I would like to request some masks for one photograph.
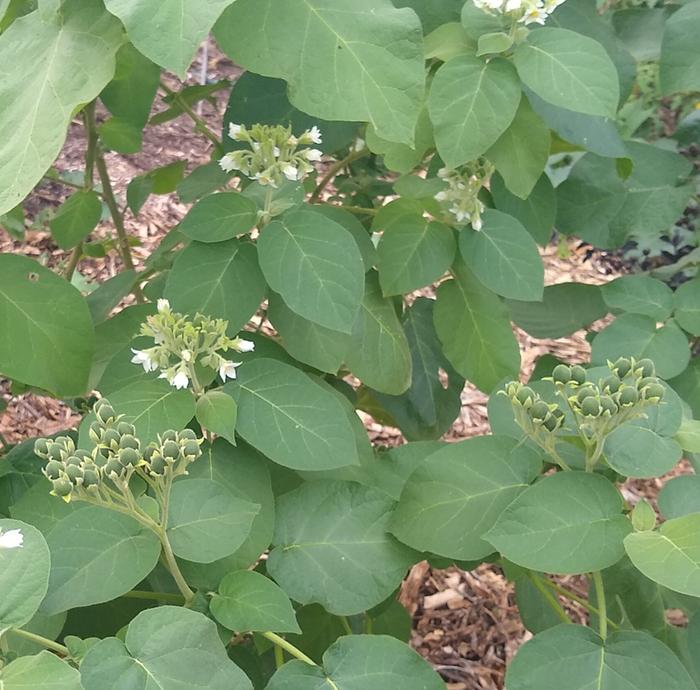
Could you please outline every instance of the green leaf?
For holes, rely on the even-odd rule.
[[[453,230],[443,223],[429,220],[418,214],[412,208],[405,213],[393,216],[386,224],[381,225],[382,235],[377,248],[379,278],[384,296],[398,295],[409,292],[433,283],[443,276],[453,262],[456,250],[456,243]]]
[[[242,545],[250,532],[253,519],[260,509],[259,505],[240,499],[220,483],[209,479],[194,479],[190,478],[175,482],[171,492],[168,525],[168,536],[175,555],[188,560],[201,563],[210,563],[232,554]]]
[[[47,651],[43,651],[34,656],[25,656],[18,658],[0,670],[0,684],[4,690],[26,690],[30,688],[34,690],[83,690],[80,674],[77,670],[55,655]]]
[[[54,640],[59,636],[64,627],[68,615],[65,612],[54,616],[47,616],[40,613],[36,613],[29,622],[22,626],[23,630],[37,634],[47,639]],[[29,640],[20,634],[10,630],[5,633],[5,639],[8,643],[9,651],[16,653],[19,656],[27,656],[33,654],[37,654],[46,648],[39,643]]]
[[[273,293],[269,295],[267,316],[279,334],[283,346],[294,358],[327,373],[337,373],[349,348],[350,338],[348,334],[326,328],[301,317],[288,308],[280,296]]]
[[[513,37],[504,32],[494,32],[482,34],[479,38],[476,55],[480,56],[492,53],[501,53],[506,51],[513,45]]]
[[[496,167],[507,187],[513,194],[522,199],[527,199],[543,173],[550,151],[550,137],[549,128],[534,111],[526,98],[522,98],[514,118],[508,128],[488,150],[485,155]]]
[[[51,554],[51,571],[48,592],[41,606],[42,613],[53,614],[73,608],[109,601],[132,589],[148,575],[157,564],[160,553],[160,543],[156,535],[129,516],[96,506],[89,506],[69,513],[55,524],[45,535]]]
[[[502,512],[537,476],[541,468],[541,461],[537,453],[526,447],[518,446],[517,441],[506,437],[484,436],[446,446],[429,456],[420,464],[407,481],[391,520],[390,529],[397,538],[413,548],[456,559],[477,560],[493,552],[493,547],[481,537],[491,529]]]
[[[28,194],[57,157],[64,143],[67,127],[77,109],[97,96],[114,74],[116,52],[123,41],[122,27],[116,19],[104,10],[102,3],[95,0],[75,0],[54,13],[33,12],[17,19],[0,35],[0,63],[3,67],[0,77],[0,102],[4,103],[0,116],[0,131],[13,134],[4,137],[0,149],[0,159],[3,163],[0,173],[0,215],[10,211]],[[19,64],[32,69],[16,69]]]
[[[403,642],[385,635],[352,635],[339,638],[323,655],[323,668],[314,667],[296,660],[287,663],[276,671],[265,690],[321,690],[326,687],[341,690],[387,690],[392,687],[404,690],[444,690],[444,683],[427,662]]]
[[[483,227],[478,231],[464,228],[459,234],[459,242],[460,252],[467,266],[486,287],[505,297],[527,301],[541,301],[544,287],[544,268],[535,242],[522,225],[513,217],[496,210],[488,209],[483,212]]]
[[[237,407],[235,401],[227,394],[217,390],[211,390],[197,399],[195,416],[203,428],[225,439],[235,445],[235,429],[237,413]]]
[[[110,118],[99,125],[97,129],[101,143],[104,149],[127,154],[131,154],[139,152],[142,147],[142,131],[129,122],[116,118]]]
[[[278,499],[274,546],[267,560],[268,572],[293,600],[303,604],[318,602],[327,610],[338,615],[351,615],[365,611],[385,600],[401,582],[407,569],[415,560],[413,551],[398,543],[386,530],[394,502],[380,491],[351,482],[319,480],[307,483]]]
[[[527,40],[515,49],[514,62],[523,83],[546,101],[553,105],[591,115],[615,117],[619,98],[619,87],[617,71],[602,45],[596,41],[573,31],[565,29],[545,27],[528,35]]]
[[[436,59],[445,62],[459,55],[475,53],[476,42],[469,36],[464,28],[457,20],[437,27],[432,32],[425,36],[425,60]]]
[[[0,518],[0,538],[8,539],[7,534],[18,530],[23,541],[18,547],[0,546],[0,588],[3,593],[0,603],[0,634],[8,628],[24,626],[36,613],[47,591],[50,568],[50,557],[48,547],[41,533],[33,526],[19,521]]]
[[[330,329],[349,333],[361,302],[364,277],[364,267],[357,244],[348,231],[342,226],[310,208],[286,212],[282,218],[274,220],[265,227],[258,240],[260,266],[270,287],[281,295],[288,307],[301,316]]]
[[[658,505],[660,511],[666,519],[671,519],[694,513],[700,513],[700,475],[690,474],[672,478],[664,484],[658,496]]]
[[[460,18],[460,14],[461,0],[441,0],[438,2],[426,2],[423,0],[394,0],[394,4],[398,7],[409,7],[414,10],[419,17],[423,27],[423,32],[427,34],[435,30],[447,22],[458,22]]]
[[[521,571],[525,573],[514,580],[516,602],[522,622],[526,629],[534,634],[561,624],[561,619],[553,609],[551,605],[537,586],[533,583],[533,579],[528,576],[528,571]],[[536,573],[531,577],[537,577]]]
[[[509,191],[500,175],[496,174],[491,177],[490,191],[494,201],[496,209],[517,219],[539,245],[547,245],[551,239],[556,215],[556,194],[551,182],[546,174],[542,174],[527,198],[523,200]]]
[[[362,256],[365,272],[369,271],[377,263],[376,249],[371,237],[371,233],[360,221],[356,216],[340,207],[328,204],[316,206],[315,210],[328,218],[341,225],[351,233],[357,244]]]
[[[673,304],[675,308],[675,312],[674,316],[677,323],[685,330],[693,335],[700,335],[700,279],[695,279],[684,283],[678,287],[673,295]]]
[[[208,195],[196,203],[182,220],[179,228],[182,233],[191,239],[207,243],[221,242],[250,231],[256,223],[257,217],[257,211],[255,203],[250,199],[235,191],[230,191]]]
[[[558,338],[566,336],[589,325],[607,314],[608,308],[603,300],[600,287],[581,283],[562,283],[544,288],[542,302],[528,302],[513,300],[508,301],[514,323],[536,338]]]
[[[245,674],[228,658],[226,650],[219,637],[215,623],[198,612],[181,607],[162,606],[141,612],[129,625],[123,642],[116,638],[108,638],[99,642],[88,651],[81,664],[81,678],[84,690],[105,690],[109,688],[144,690],[187,688],[205,688],[209,690],[252,690],[252,684]]]
[[[464,264],[456,264],[453,269],[455,276],[454,280],[444,282],[438,289],[434,315],[435,327],[446,357],[457,371],[481,390],[490,391],[504,378],[517,376],[520,366],[520,351],[512,331],[508,310],[495,294],[484,288]]]
[[[280,5],[273,0],[237,0],[224,14],[215,27],[215,37],[220,47],[238,64],[253,72],[267,76],[285,78],[289,83],[290,102],[300,110],[328,120],[372,121],[378,135],[385,139],[411,145],[424,91],[424,68],[421,25],[414,12],[395,8],[389,0],[359,0],[351,6],[329,5],[318,0],[291,0]],[[279,48],[284,45],[284,60],[280,60]],[[263,24],[259,19],[262,15],[268,18]]]
[[[409,345],[398,318],[392,301],[383,298],[376,274],[372,272],[367,274],[364,298],[352,329],[350,345],[345,357],[348,368],[368,386],[380,392],[392,395],[402,394],[410,386],[412,371],[412,364]]]
[[[86,392],[88,374],[93,351],[93,325],[87,305],[78,291],[66,281],[34,261],[20,255],[2,254],[0,258],[0,337],[0,372],[23,383],[47,390],[59,397],[80,395]]]
[[[616,563],[624,555],[623,538],[631,531],[631,523],[622,513],[622,496],[610,481],[599,475],[573,471],[559,473],[546,477],[521,493],[501,515],[493,528],[483,537],[508,559],[519,565],[538,571],[565,574],[575,574],[603,569]]]
[[[621,356],[633,356],[638,359],[649,358],[656,363],[657,374],[665,379],[671,378],[681,373],[686,367],[690,358],[690,353],[687,337],[672,320],[657,330],[655,318],[636,314],[623,314],[596,335],[592,343],[591,360],[594,364],[604,364],[607,360],[614,361]]]
[[[673,309],[674,294],[666,284],[649,276],[639,275],[627,275],[616,279],[602,286],[602,295],[607,305],[612,309],[649,316],[658,321],[664,321],[670,316]]]
[[[700,359],[696,359],[691,360],[690,364],[682,374],[670,381],[673,388],[690,407],[695,418],[700,418]]]
[[[268,78],[252,72],[244,72],[235,82],[231,90],[222,125],[222,138],[225,151],[248,147],[245,143],[233,141],[228,135],[229,123],[240,124],[250,127],[258,122],[273,125],[278,124],[291,127],[293,133],[299,134],[315,125],[322,131],[322,142],[316,146],[325,153],[333,153],[350,143],[354,137],[358,127],[357,123],[322,120],[296,108],[291,104],[287,95],[287,85],[284,80]]]
[[[660,69],[659,77],[662,93],[666,95],[687,91],[700,91],[700,55],[697,49],[697,39],[700,28],[700,5],[694,2],[690,2],[676,11],[666,22],[661,48]]]
[[[176,73],[179,77],[184,78],[187,70],[198,48],[207,35],[221,13],[234,0],[208,0],[194,4],[189,0],[162,0],[156,9],[146,0],[104,0],[108,10],[122,21],[132,42],[140,52],[157,64]]]
[[[197,167],[177,185],[177,193],[180,199],[184,203],[191,203],[202,197],[219,189],[225,185],[229,178],[228,174],[223,171],[217,162],[211,162]]]
[[[130,293],[138,281],[138,277],[136,271],[132,270],[124,270],[101,284],[85,298],[91,314],[93,322],[97,325],[107,320],[110,313],[121,301],[126,295]]]
[[[680,426],[674,438],[681,446],[685,450],[695,453],[700,453],[700,421],[694,420],[684,420]]]
[[[495,58],[487,62],[468,55],[463,55],[451,59],[438,70],[433,80],[428,100],[430,115],[434,128],[437,150],[447,166],[453,168],[479,157],[493,145],[513,121],[521,98],[521,91],[515,71],[509,62],[501,58]]]
[[[506,675],[508,690],[560,690],[564,688],[594,690],[658,690],[663,687],[678,690],[693,690],[694,684],[681,662],[668,647],[647,633],[635,631],[622,631],[611,634],[604,640],[592,629],[577,625],[559,625],[537,635],[523,646],[511,664]]]
[[[222,581],[210,604],[211,611],[217,621],[231,631],[274,631],[280,633],[300,633],[301,629],[297,623],[293,607],[287,595],[271,580],[257,572],[243,570],[228,574]]]
[[[636,568],[652,580],[672,590],[696,597],[700,596],[700,513],[695,513],[665,521],[657,531],[632,533],[626,537],[624,542],[626,551]]]
[[[605,456],[609,465],[621,475],[637,478],[647,478],[658,477],[668,472],[674,468],[681,458],[682,452],[681,446],[674,440],[659,435],[652,430],[629,423],[619,427],[606,437],[604,448]]]
[[[99,222],[102,214],[102,204],[97,194],[91,190],[81,190],[74,193],[61,205],[49,223],[54,238],[58,246],[65,250],[73,248],[90,234]]]
[[[276,463],[293,469],[320,470],[357,464],[358,460],[353,432],[340,404],[333,395],[323,390],[299,370],[277,361],[263,358],[248,362],[240,368],[238,379],[225,385],[224,390],[232,395],[238,406],[237,432],[248,442]]]
[[[193,315],[197,312],[228,320],[230,335],[238,332],[258,308],[265,294],[266,284],[259,267],[256,247],[251,243],[234,239],[219,243],[205,243],[193,242],[178,255],[168,277],[164,293],[175,310]]]

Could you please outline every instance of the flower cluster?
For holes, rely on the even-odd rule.
[[[435,195],[435,199],[446,206],[448,212],[454,217],[457,224],[471,223],[474,230],[480,230],[482,226],[481,214],[483,213],[485,206],[478,196],[485,182],[493,172],[493,166],[486,161],[479,160],[456,169],[441,168],[436,175],[449,185]]]
[[[24,537],[20,529],[14,529],[4,532],[0,528],[0,549],[8,549],[21,548],[23,545]]]
[[[47,462],[42,471],[52,485],[51,494],[59,496],[67,502],[73,499],[87,501],[112,507],[124,500],[129,506],[130,496],[129,481],[135,472],[147,481],[165,477],[168,481],[187,472],[187,466],[201,456],[200,446],[203,440],[197,437],[194,431],[187,429],[178,432],[170,430],[158,437],[158,442],[153,442],[143,449],[132,424],[123,421],[123,415],[117,415],[107,399],[101,399],[94,406],[95,420],[89,427],[89,437],[96,444],[92,451],[77,448],[71,437],[61,436],[54,439],[39,438],[35,443],[35,453]]]
[[[251,352],[254,348],[254,343],[239,337],[230,338],[225,334],[229,323],[225,320],[209,318],[197,313],[192,320],[186,315],[173,312],[168,301],[164,299],[158,299],[158,313],[147,317],[146,323],[142,324],[140,334],[154,339],[156,346],[142,350],[132,349],[133,354],[132,363],[141,365],[146,372],[160,370],[160,378],[165,378],[173,386],[179,389],[187,388],[191,381],[196,391],[200,388],[195,368],[197,364],[217,371],[223,382],[236,377],[236,367],[242,364],[225,358],[219,353],[231,350],[240,353]]]
[[[255,124],[249,129],[242,125],[230,123],[229,128],[229,135],[233,140],[247,143],[251,150],[238,150],[227,153],[218,162],[225,172],[238,171],[263,185],[279,187],[283,180],[299,181],[314,170],[312,163],[319,161],[322,155],[320,150],[305,146],[322,143],[321,134],[318,128],[314,126],[297,137],[293,135],[290,127]]]
[[[497,14],[506,15],[510,17],[516,22],[527,25],[535,23],[544,25],[548,17],[565,0],[473,0],[476,7],[491,14]]]

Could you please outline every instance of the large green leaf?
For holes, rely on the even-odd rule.
[[[619,96],[619,87],[617,71],[605,50],[597,41],[570,30],[546,27],[529,34],[526,41],[519,45],[514,54],[514,61],[521,80],[540,97],[551,104],[586,114],[613,117],[616,113]]]
[[[294,660],[281,667],[266,686],[266,690],[364,690],[386,690],[397,688],[404,690],[443,690],[445,684],[428,663],[407,645],[392,637],[384,635],[353,635],[340,638],[323,654],[323,668],[313,666]]]
[[[207,243],[214,243],[228,240],[236,236],[249,232],[255,224],[257,219],[257,211],[255,203],[247,197],[235,191],[228,191],[220,193],[208,195],[197,202],[190,210],[180,223],[179,229],[183,234],[192,239]]]
[[[694,513],[700,513],[700,475],[691,474],[675,477],[664,484],[658,496],[658,505],[660,513],[667,519],[671,519]]]
[[[535,338],[558,338],[566,336],[589,325],[607,314],[608,309],[602,297],[600,287],[581,283],[562,283],[544,288],[542,302],[529,302],[513,300],[508,301],[513,321]]]
[[[365,293],[359,312],[352,329],[350,345],[345,357],[346,363],[350,370],[368,386],[380,392],[392,395],[399,395],[408,388],[411,382],[412,364],[409,345],[398,318],[392,301],[382,297],[378,279],[374,272],[369,272],[366,277]]]
[[[501,515],[495,525],[483,538],[489,542],[508,559],[519,565],[538,571],[566,574],[581,573],[605,568],[617,562],[624,555],[623,538],[631,531],[631,523],[622,513],[622,498],[614,485],[602,476],[581,472],[561,472],[544,478],[520,494]]]
[[[84,239],[96,226],[101,219],[102,211],[102,204],[96,192],[89,190],[79,190],[70,196],[59,208],[49,223],[54,238],[58,246],[64,250],[73,248]]]
[[[693,335],[700,335],[700,279],[694,279],[679,286],[673,295],[673,303],[675,307],[675,319],[682,328]]]
[[[494,548],[481,537],[493,526],[503,510],[536,478],[542,464],[537,453],[527,447],[519,446],[516,440],[504,437],[486,436],[471,439],[444,447],[431,455],[417,467],[406,483],[390,523],[392,533],[403,542],[416,549],[456,559],[477,560],[491,553]]]
[[[673,388],[690,407],[695,418],[700,418],[700,358],[696,358],[691,360],[690,364],[681,375],[672,379],[670,382]]]
[[[222,581],[216,594],[212,598],[210,606],[215,619],[231,631],[272,631],[286,633],[300,633],[301,629],[297,623],[293,607],[287,595],[273,582],[262,574],[255,572],[243,570],[229,573]]]
[[[48,592],[40,610],[47,614],[54,614],[73,608],[109,601],[132,589],[148,575],[157,564],[161,549],[159,540],[153,532],[143,527],[131,517],[98,506],[89,506],[70,513],[58,521],[45,535],[51,554],[52,565]]]
[[[541,301],[544,287],[544,267],[534,240],[517,219],[500,211],[488,209],[483,212],[483,227],[478,231],[465,228],[459,233],[459,242],[460,252],[467,266],[485,286],[501,296],[526,301]]]
[[[674,294],[666,284],[659,280],[643,275],[627,275],[616,279],[602,286],[602,294],[606,303],[611,309],[645,315],[653,318],[657,321],[664,321],[670,316],[674,302]]]
[[[257,310],[265,294],[266,284],[259,267],[256,247],[251,243],[233,239],[225,242],[211,243],[193,242],[178,255],[168,277],[164,293],[175,310],[191,314],[198,312],[214,317],[223,318],[229,321],[229,331],[232,335],[239,330]]]
[[[251,531],[252,523],[261,506],[237,497],[222,484],[214,480],[201,478],[182,480],[175,483],[171,492],[168,522],[168,536],[175,555],[188,560],[201,563],[209,563],[229,556],[241,546]]]
[[[647,478],[658,477],[672,470],[681,458],[682,450],[679,444],[675,440],[663,437],[651,430],[631,423],[619,427],[606,437],[604,449],[608,464],[621,475],[637,478]]]
[[[694,690],[695,685],[678,658],[661,642],[644,632],[630,631],[615,632],[604,640],[592,629],[576,625],[559,625],[537,635],[522,647],[509,667],[506,677],[508,690],[624,690],[659,690],[663,688],[678,690]]]
[[[280,218],[272,221],[262,232],[258,241],[260,265],[270,287],[281,295],[288,307],[301,316],[330,329],[349,333],[361,303],[364,280],[364,266],[358,246],[352,236],[344,227],[309,207],[302,210],[290,211]]]
[[[413,10],[396,9],[389,0],[359,0],[351,5],[323,2],[319,0],[290,0],[282,4],[269,0],[237,0],[224,14],[215,27],[215,36],[220,46],[235,62],[256,73],[285,79],[290,83],[289,95],[291,103],[301,110],[329,120],[370,121],[378,135],[387,140],[411,144],[424,90],[424,69],[421,25]]]
[[[0,590],[4,593],[0,602],[0,634],[8,628],[24,626],[36,613],[47,591],[50,568],[50,557],[48,547],[41,533],[33,526],[19,521],[0,518],[0,540],[11,532],[10,537],[15,537],[18,529],[22,542],[16,546],[10,545],[6,546],[0,541]]]
[[[623,314],[596,335],[592,343],[591,361],[595,364],[604,364],[607,360],[614,361],[621,356],[633,356],[639,359],[649,358],[656,363],[658,375],[663,378],[671,378],[681,373],[686,367],[690,358],[690,351],[687,338],[678,326],[672,321],[657,329],[655,319],[637,314]]]
[[[674,13],[666,22],[661,48],[660,71],[660,82],[662,91],[666,96],[678,92],[691,91],[700,91],[700,52],[697,47],[698,34],[700,30],[700,5],[696,2],[689,2]]]
[[[243,671],[230,661],[219,637],[215,623],[201,613],[181,607],[163,606],[141,612],[129,625],[124,641],[112,637],[102,640],[90,649],[81,663],[81,678],[84,690],[104,690],[108,688],[136,690],[172,690],[188,688],[205,688],[209,690],[252,690],[252,684]]]
[[[357,453],[353,431],[341,405],[331,393],[323,390],[298,369],[274,360],[262,358],[247,363],[241,367],[238,379],[227,384],[224,389],[232,395],[238,404],[237,432],[248,442],[276,463],[295,469],[315,470],[330,469],[358,463]]]
[[[520,367],[520,351],[511,328],[508,310],[495,294],[485,288],[462,263],[453,268],[455,279],[445,282],[439,287],[434,312],[435,327],[446,357],[457,371],[481,390],[490,391],[505,377],[516,377]]]
[[[93,351],[94,331],[88,307],[78,291],[66,281],[31,259],[19,255],[3,254],[0,258],[0,371],[4,375],[30,385],[45,389],[57,396],[65,397],[85,394],[89,369]]]
[[[161,0],[155,7],[147,0],[106,0],[105,4],[108,10],[119,18],[126,27],[129,38],[138,49],[155,63],[174,72],[183,78],[200,44],[207,36],[210,30],[221,13],[234,0]]]
[[[416,556],[412,551],[399,543],[386,531],[393,503],[384,493],[352,482],[319,480],[307,483],[278,499],[274,546],[267,561],[267,570],[292,599],[303,604],[318,602],[330,612],[340,615],[350,615],[362,612],[384,601],[400,583]]]
[[[67,663],[48,651],[43,651],[34,656],[25,656],[18,658],[0,670],[0,687],[7,690],[83,690],[79,672]]]
[[[657,531],[639,532],[628,535],[624,542],[627,553],[635,566],[650,579],[672,590],[696,597],[700,596],[700,513],[693,513],[666,521]]]
[[[438,151],[448,167],[455,167],[479,157],[497,141],[514,119],[522,95],[515,70],[508,61],[498,58],[487,61],[467,55],[463,55],[451,59],[439,69],[432,83],[428,101]]]
[[[540,117],[534,112],[527,99],[523,97],[513,120],[507,129],[486,152],[486,157],[493,162],[509,190],[522,200],[528,198],[544,170],[550,151],[550,135],[549,128]]]
[[[0,36],[0,102],[4,104],[0,112],[0,131],[6,133],[0,144],[0,215],[10,211],[29,193],[58,155],[64,142],[67,127],[77,108],[96,97],[114,74],[116,52],[124,39],[120,23],[106,11],[100,0],[74,0],[57,11],[36,11],[19,18]]]
[[[456,243],[453,230],[443,223],[429,220],[418,214],[412,206],[406,213],[393,215],[386,224],[381,225],[382,236],[378,246],[378,271],[383,294],[387,296],[403,294],[426,286],[442,277],[453,262],[456,250]]]

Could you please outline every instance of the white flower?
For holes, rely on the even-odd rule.
[[[242,126],[238,124],[230,123],[229,126],[229,137],[237,141],[242,130]]]
[[[273,156],[277,158],[279,157],[281,152],[280,149],[276,146],[274,146],[273,149]]]
[[[366,143],[364,139],[360,138],[358,138],[355,143],[353,149],[355,151],[361,151],[366,147]]]
[[[254,152],[256,152],[260,150],[261,146],[262,145],[258,142],[253,141],[252,143],[251,141],[251,147]]]
[[[157,308],[159,312],[164,313],[169,312],[171,308],[168,300],[163,298],[157,299]]]
[[[312,162],[316,162],[321,160],[322,152],[317,149],[309,149],[305,151],[305,156],[307,160]]]
[[[472,221],[472,228],[476,231],[480,231],[482,228],[482,221],[480,217],[478,217]]]
[[[308,132],[308,135],[311,142],[317,144],[322,144],[322,137],[321,132],[318,127],[314,125]]]
[[[222,360],[219,369],[219,374],[223,382],[225,382],[227,378],[234,379],[236,378],[236,367],[242,363],[240,362],[234,362],[226,360]]]
[[[189,383],[189,378],[186,372],[181,370],[172,378],[171,385],[178,389],[178,390],[187,388]]]
[[[448,177],[450,171],[446,168],[440,168],[437,172],[437,177],[444,179]]]
[[[253,341],[246,340],[241,338],[237,338],[236,341],[235,349],[239,352],[243,353],[250,352],[254,351],[255,345]]]
[[[503,0],[486,0],[485,4],[488,8],[493,10],[497,10],[501,9],[503,4]]]
[[[296,136],[292,135],[290,135],[287,141],[287,143],[291,146],[295,146],[298,144],[298,140]]]
[[[131,348],[131,350],[134,355],[131,360],[131,363],[142,365],[145,372],[150,372],[155,371],[158,367],[157,363],[152,360],[148,352]]]
[[[505,12],[510,12],[521,9],[522,5],[522,0],[507,0],[505,7]]]
[[[527,25],[534,23],[544,25],[547,18],[547,12],[543,8],[539,7],[532,7],[528,9],[523,17],[520,21]]]
[[[190,362],[192,358],[192,354],[189,350],[185,349],[181,351],[181,359],[185,361],[186,362]]]
[[[226,154],[219,160],[219,164],[222,170],[226,172],[230,172],[241,169],[240,168],[239,164],[230,154]]]
[[[292,181],[296,181],[298,178],[298,171],[296,167],[291,164],[287,164],[283,170],[283,173],[288,180]]]
[[[14,529],[3,533],[0,529],[0,548],[7,549],[21,548],[23,545],[23,535],[20,529]]]
[[[434,197],[436,200],[440,202],[447,201],[449,196],[447,191],[442,191],[438,192]]]

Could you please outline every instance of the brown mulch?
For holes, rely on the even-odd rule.
[[[401,600],[414,618],[413,645],[443,675],[450,690],[501,690],[506,666],[530,634],[522,626],[514,599],[513,588],[496,566],[484,565],[469,573],[454,567],[444,570],[433,569],[425,561],[411,570],[402,589]],[[129,180],[155,167],[186,158],[188,171],[209,160],[211,149],[206,139],[194,131],[190,120],[185,116],[146,130],[143,151],[131,156],[109,153],[106,160],[118,195],[122,198]],[[0,433],[8,443],[78,425],[80,417],[60,401],[29,394],[11,397],[7,383],[0,382],[0,395],[9,405],[0,416]],[[0,251],[26,254],[59,271],[65,266],[69,255],[56,247],[41,219],[67,197],[71,189],[55,182],[43,182],[27,202],[28,217],[36,222],[38,228],[28,231],[24,242],[17,242],[0,230]],[[616,276],[604,257],[571,242],[563,248],[552,245],[542,251],[548,285],[572,280],[600,285]],[[141,242],[134,250],[135,261],[140,264],[166,232],[181,220],[188,208],[173,194],[150,197],[137,217],[126,213],[127,231]],[[527,379],[539,357],[549,353],[569,363],[588,361],[591,350],[583,330],[560,340],[537,340],[516,328],[523,361],[522,375]],[[449,442],[490,432],[486,408],[487,396],[468,384],[463,391],[461,414],[444,437]],[[82,128],[77,122],[70,126],[67,142],[55,166],[63,171],[80,169],[85,149]],[[106,260],[82,259],[78,269],[87,281],[102,282],[121,271],[120,259],[112,255]],[[393,446],[405,442],[399,430],[377,424],[369,415],[362,415],[370,435],[376,445]],[[626,497],[634,503],[641,495],[654,499],[662,480],[631,482],[625,487]],[[220,93],[213,104],[204,103],[202,115],[213,131],[219,131],[226,99]],[[210,73],[233,79],[239,71],[215,49],[210,50]],[[95,237],[111,236],[113,229],[107,221],[95,230]],[[585,584],[575,581],[566,585],[585,595]],[[582,620],[582,612],[576,607],[568,609],[575,618]],[[190,74],[200,71],[196,61]],[[159,103],[156,112],[166,107]]]

